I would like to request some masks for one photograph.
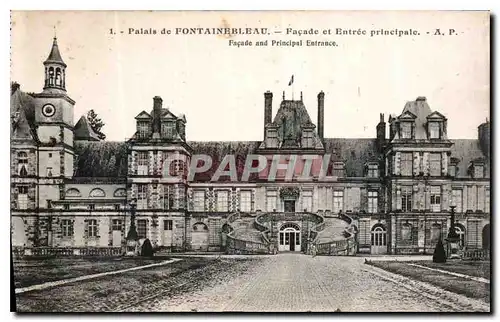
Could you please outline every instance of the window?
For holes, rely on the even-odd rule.
[[[343,162],[335,162],[333,165],[333,169],[332,174],[334,177],[344,177],[344,166]]]
[[[387,244],[386,231],[382,226],[377,226],[376,228],[375,226],[371,233],[371,245],[374,246],[386,246]]]
[[[430,175],[433,176],[440,176],[441,174],[441,154],[439,153],[430,153],[429,155],[430,171]]]
[[[168,122],[162,122],[162,132],[164,137],[169,138],[173,138],[174,134],[174,123],[170,121],[166,121]]]
[[[93,219],[91,219],[87,221],[87,237],[93,237],[93,238],[97,237],[97,220]]]
[[[311,131],[304,131],[303,134],[303,147],[306,148],[312,148],[314,145],[314,139],[313,132]]]
[[[164,230],[167,231],[171,231],[173,228],[173,221],[171,220],[164,220]]]
[[[248,212],[252,211],[251,198],[251,191],[247,191],[241,190],[240,193],[240,210],[243,212]]]
[[[193,210],[196,211],[204,211],[205,209],[205,191],[201,190],[196,191],[196,189],[193,193]]]
[[[95,204],[89,204],[88,207],[89,210],[95,210]]]
[[[458,224],[455,224],[455,230],[457,234],[459,237],[460,242],[460,247],[464,247],[465,245],[465,229],[462,225]]]
[[[149,129],[150,127],[149,122],[145,122],[141,121],[137,123],[138,135],[140,138],[144,138],[148,137],[149,133]]]
[[[484,176],[484,167],[481,165],[475,165],[474,168],[474,178],[483,178]]]
[[[367,177],[372,178],[377,178],[379,177],[379,173],[378,166],[377,164],[369,164],[368,166],[367,173]]]
[[[452,206],[456,206],[455,211],[457,213],[462,213],[462,209],[463,193],[462,189],[453,189],[452,192]]]
[[[73,221],[68,219],[62,219],[61,221],[61,225],[62,237],[73,237],[74,231]]]
[[[28,154],[25,152],[19,152],[18,155],[18,175],[23,176],[27,176],[28,158]]]
[[[378,209],[378,192],[376,191],[368,191],[368,213],[377,213]]]
[[[144,151],[139,151],[141,152],[137,152],[137,174],[140,175],[147,175],[148,173],[148,152]]]
[[[52,167],[47,167],[46,170],[46,175],[47,177],[51,177],[53,176]]]
[[[137,187],[138,192],[137,193],[137,209],[147,209],[147,184],[138,184]]]
[[[176,186],[178,198],[178,202],[177,204],[179,209],[185,209],[186,207],[186,191],[184,186],[182,185],[178,185]]]
[[[411,241],[412,239],[412,225],[408,223],[404,223],[401,227],[401,240],[404,241]]]
[[[439,139],[440,137],[440,127],[438,122],[431,122],[428,124],[429,132],[429,138],[432,139]]]
[[[485,207],[484,205],[485,212],[490,213],[490,189],[491,188],[487,187],[485,189]]]
[[[122,231],[123,225],[123,224],[122,220],[118,219],[113,219],[112,222],[112,230],[115,231]]]
[[[402,208],[401,208],[403,212],[408,212],[412,210],[412,187],[402,187],[401,190],[401,194]]]
[[[274,129],[269,129],[267,133],[268,133],[267,138],[268,138],[268,142],[267,147],[278,147],[278,140],[277,131]]]
[[[120,204],[116,204],[115,203],[114,208],[116,211],[120,211]]]
[[[28,186],[23,186],[18,186],[18,194],[17,198],[18,204],[18,209],[27,209],[28,207]]]
[[[50,158],[52,158],[52,153],[49,153],[48,156]]]
[[[333,212],[335,213],[339,213],[342,209],[343,211],[343,196],[344,192],[339,190],[335,190],[337,191],[333,191]]]
[[[267,199],[266,197],[267,205],[267,210],[268,212],[272,212],[276,209],[277,203],[277,191],[273,190],[269,191],[267,191]]]
[[[138,237],[139,239],[143,238],[147,238],[147,220],[143,219],[139,219],[141,220],[137,220],[137,229]]]
[[[174,196],[173,191],[173,187],[169,185],[163,185],[163,193],[161,196],[161,205],[164,210],[168,210],[173,208]]]
[[[438,241],[441,237],[441,225],[437,224],[432,224],[430,230],[430,242],[433,243],[433,244],[438,242]]]
[[[401,168],[401,175],[404,176],[412,176],[412,174],[413,168],[412,170],[413,162],[413,154],[411,153],[401,153],[401,164],[400,162]]]
[[[401,138],[404,139],[411,139],[412,137],[412,129],[411,125],[413,125],[409,122],[401,122]]]
[[[303,209],[300,209],[306,211],[311,212],[313,207],[312,202],[312,195],[313,193],[314,192],[305,190],[302,195],[302,203]]]
[[[431,186],[430,191],[431,197],[430,195],[431,211],[434,212],[440,212],[441,210],[441,187],[439,186]]]
[[[68,204],[64,204],[63,206],[64,210],[70,210],[70,205]]]
[[[170,176],[181,176],[183,177],[187,175],[187,171],[185,162],[182,160],[175,160],[170,163],[170,168],[169,170]]]
[[[218,191],[216,192],[217,206],[217,211],[221,211],[225,212],[228,211],[228,191]]]

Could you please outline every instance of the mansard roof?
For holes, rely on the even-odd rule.
[[[74,128],[74,139],[76,140],[93,141],[98,141],[100,140],[98,136],[92,128],[89,123],[89,122],[85,116],[82,116],[77,123]]]
[[[13,139],[17,139],[38,140],[35,123],[35,111],[34,98],[30,95],[20,90],[19,84],[13,83],[11,87],[10,113],[11,135]]]
[[[458,177],[469,177],[467,170],[469,166],[472,161],[480,158],[484,158],[485,162],[485,176],[490,178],[490,164],[491,160],[484,155],[481,149],[480,145],[479,140],[473,139],[458,139],[454,140],[449,140],[454,143],[451,149],[451,157],[459,158],[458,169]]]
[[[394,119],[397,120],[401,120],[409,116],[414,117],[415,127],[415,140],[426,140],[427,138],[426,126],[427,121],[427,117],[433,114],[432,110],[427,102],[425,97],[419,97],[414,101],[410,101],[406,103],[402,112],[400,116]]]
[[[127,144],[124,142],[102,141],[75,141],[74,146],[75,155],[74,164],[74,177],[109,177],[114,178],[125,177],[127,174]]]

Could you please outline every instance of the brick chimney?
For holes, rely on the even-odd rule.
[[[377,126],[376,125],[377,148],[379,152],[381,152],[385,143],[386,137],[386,124],[384,118],[384,114],[380,113],[380,120]]]
[[[324,98],[325,94],[322,90],[317,96],[318,100],[318,115],[317,130],[319,138],[322,140],[324,139]]]
[[[154,103],[153,108],[153,138],[159,138],[161,129],[160,123],[162,106],[162,98],[156,95],[153,99]]]
[[[486,119],[486,122],[481,124],[478,128],[478,138],[481,149],[483,153],[486,157],[489,157],[490,153],[490,123],[488,119]]]
[[[265,107],[264,112],[264,134],[265,132],[265,125],[272,122],[272,100],[273,96],[272,92],[268,91],[264,93],[265,102],[264,103]]]

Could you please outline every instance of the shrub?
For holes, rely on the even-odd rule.
[[[141,256],[146,257],[152,257],[154,253],[152,245],[149,239],[146,239],[143,244],[141,250]]]
[[[434,251],[433,258],[433,262],[436,263],[445,263],[446,261],[446,255],[445,251],[441,238],[438,241],[438,242]]]

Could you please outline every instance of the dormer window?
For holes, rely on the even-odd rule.
[[[150,129],[149,122],[141,121],[140,120],[137,124],[137,126],[138,136],[141,138],[147,138],[149,135]]]
[[[379,177],[379,173],[378,164],[374,163],[372,163],[367,165],[367,172],[366,174],[368,178],[377,178]]]
[[[162,131],[163,137],[168,138],[173,138],[174,134],[174,123],[170,121],[165,121],[167,122],[162,122]]]
[[[404,139],[412,139],[412,123],[410,122],[401,122],[400,126],[401,132],[401,138]]]
[[[277,130],[273,128],[274,129],[268,129],[267,134],[267,147],[272,148],[277,148],[278,146],[278,135]]]
[[[344,164],[343,162],[334,162],[333,164],[332,175],[335,177],[342,177],[346,176],[343,174],[345,173]]]
[[[20,152],[18,152],[18,175],[22,176],[26,176],[27,174],[28,159],[28,155],[26,152],[22,151]]]
[[[474,178],[483,178],[484,176],[484,166],[482,165],[477,164],[475,165],[474,166],[474,175],[473,173]]]
[[[302,142],[302,146],[305,148],[310,148],[314,147],[314,139],[313,132],[309,130],[304,130],[303,133]]]
[[[428,125],[429,135],[429,139],[440,139],[440,124],[437,122],[430,122]]]

